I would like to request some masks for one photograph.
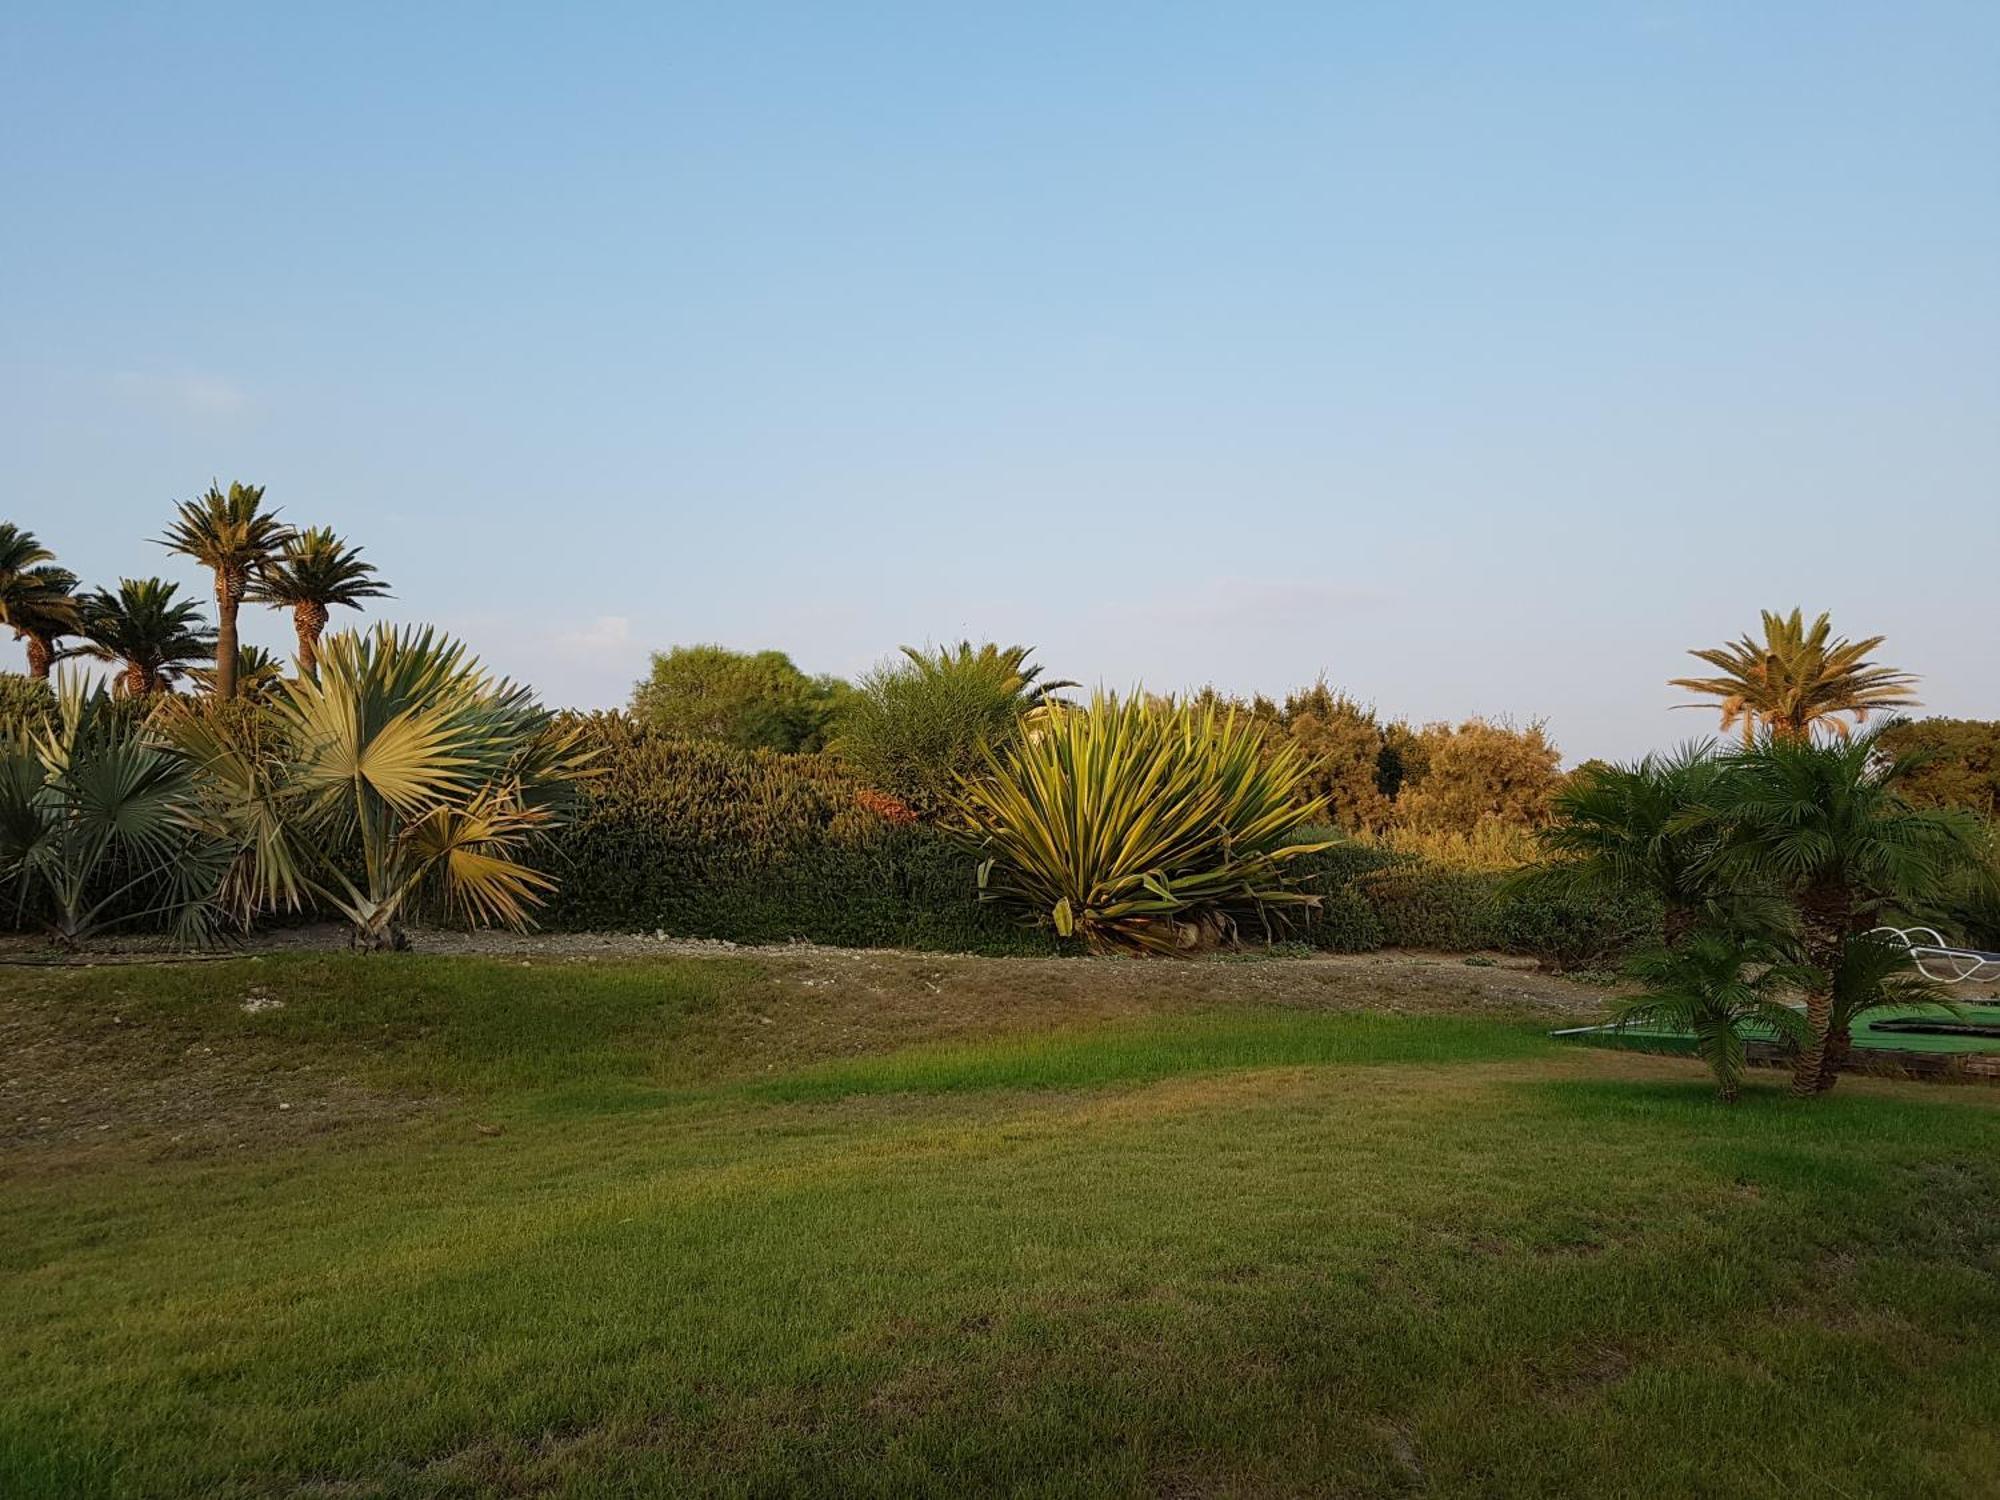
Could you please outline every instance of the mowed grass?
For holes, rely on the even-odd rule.
[[[803,1024],[751,962],[533,964],[384,955],[2,976],[9,1009],[68,1039],[63,1088],[96,1087],[88,1130],[11,1146],[0,1191],[0,1495],[415,1496],[700,1494],[1996,1494],[2000,1472],[2000,1114],[1991,1091],[1864,1082],[1804,1108],[1763,1079],[1735,1111],[1715,1107],[1693,1063],[1556,1047],[1520,1021],[1312,1012],[1235,1004],[1229,964],[1215,965],[1212,1004],[1069,1023],[1040,1011],[855,1052],[840,1019],[876,1004],[866,993],[814,996],[824,1044],[777,1045],[771,1029]],[[204,1138],[149,1120],[196,1058],[217,1115],[244,1106]],[[349,1101],[310,1130],[295,1126],[317,1091]],[[246,1015],[246,995],[285,1003]]]

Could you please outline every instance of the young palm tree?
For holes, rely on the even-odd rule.
[[[0,623],[12,628],[15,638],[27,642],[28,676],[45,680],[57,655],[56,642],[62,637],[76,634],[80,623],[74,595],[78,579],[67,570],[52,565],[54,555],[39,544],[34,535],[8,522],[0,522]]]
[[[1739,726],[1746,747],[1754,743],[1760,731],[1784,738],[1807,739],[1816,725],[1825,724],[1844,740],[1851,733],[1845,715],[1865,724],[1871,712],[1917,706],[1910,692],[1919,679],[1908,673],[1875,665],[1864,658],[1886,639],[1880,635],[1855,642],[1830,636],[1830,616],[1822,612],[1808,629],[1796,608],[1788,616],[1762,611],[1763,641],[1746,636],[1724,647],[1689,652],[1723,674],[1713,678],[1676,678],[1668,684],[1720,699],[1722,731]]]
[[[489,677],[459,644],[431,633],[383,629],[364,635],[344,631],[326,639],[318,677],[285,680],[267,717],[276,732],[178,705],[164,721],[175,742],[203,768],[212,830],[240,852],[225,888],[240,920],[261,908],[298,905],[309,896],[342,913],[362,950],[406,947],[402,922],[426,894],[463,921],[521,927],[555,882],[525,860],[536,841],[556,821],[567,788],[586,772],[573,729],[560,728],[523,688]]]
[[[155,577],[141,580],[123,579],[116,594],[100,589],[80,597],[82,633],[87,643],[79,653],[119,666],[118,692],[135,697],[167,691],[196,664],[209,658],[215,650],[215,634],[207,629],[196,602],[177,599],[178,586]]]
[[[216,696],[226,701],[235,697],[238,643],[237,612],[251,583],[290,537],[291,531],[262,507],[263,488],[233,482],[225,496],[214,484],[201,498],[177,506],[177,518],[160,543],[212,570],[218,613],[215,653]]]
[[[1649,893],[1662,903],[1665,944],[1673,949],[1700,923],[1743,931],[1768,931],[1783,925],[1785,913],[1765,884],[1743,879],[1743,871],[1719,871],[1714,856],[1721,837],[1714,814],[1731,767],[1709,742],[1690,744],[1669,755],[1648,755],[1632,766],[1593,765],[1579,770],[1554,797],[1555,823],[1535,835],[1548,862],[1520,876],[1520,884],[1579,894]]]
[[[1644,986],[1643,994],[1617,1004],[1612,1022],[1617,1026],[1664,1025],[1693,1035],[1697,1053],[1712,1069],[1721,1101],[1735,1103],[1746,1067],[1745,1028],[1754,1025],[1796,1044],[1805,1041],[1806,1021],[1799,1011],[1783,1002],[1780,995],[1804,981],[1803,971],[1779,962],[1777,953],[1766,943],[1724,930],[1704,928],[1691,932],[1679,946],[1635,955],[1625,969]]]
[[[1718,854],[1718,867],[1736,879],[1774,884],[1789,896],[1798,913],[1801,954],[1813,973],[1805,992],[1810,1033],[1796,1060],[1793,1089],[1802,1095],[1820,1092],[1834,1027],[1837,981],[1848,945],[1894,911],[1920,913],[1950,894],[1956,874],[1982,857],[1979,820],[1960,809],[1913,809],[1899,789],[1916,767],[1916,757],[1886,755],[1879,729],[1842,741],[1822,743],[1776,736],[1732,757],[1722,814],[1730,830]]]
[[[1834,975],[1827,1038],[1816,1088],[1822,1092],[1832,1090],[1850,1055],[1853,1023],[1862,1015],[1873,1010],[1958,1010],[1946,987],[1921,974],[1907,949],[1865,934],[1848,939]]]
[[[308,528],[292,535],[252,583],[247,597],[253,601],[292,609],[298,645],[297,655],[301,674],[310,677],[316,674],[319,641],[328,622],[331,606],[360,609],[362,599],[388,596],[388,586],[377,578],[374,566],[360,559],[360,549],[348,547],[330,528]]]
[[[236,664],[237,697],[240,702],[267,703],[273,699],[286,674],[282,662],[265,648],[252,645],[239,646]],[[188,675],[195,684],[212,696],[216,696],[216,673],[212,666],[193,668]]]

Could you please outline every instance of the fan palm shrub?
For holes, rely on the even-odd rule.
[[[319,642],[328,623],[332,606],[361,609],[363,599],[388,597],[389,591],[373,565],[361,559],[359,548],[350,547],[329,528],[306,528],[289,536],[248,585],[248,600],[292,610],[299,668],[306,677],[316,674]]]
[[[1665,945],[1675,947],[1699,925],[1748,932],[1774,932],[1785,927],[1788,913],[1769,882],[1741,864],[1724,869],[1715,858],[1723,837],[1718,814],[1734,766],[1705,741],[1623,766],[1594,763],[1578,769],[1554,796],[1554,823],[1534,834],[1544,862],[1517,878],[1515,888],[1571,896],[1605,897],[1641,893],[1660,902]]]
[[[367,634],[340,632],[325,640],[317,676],[286,680],[266,713],[242,718],[177,704],[167,717],[170,733],[205,772],[211,827],[238,852],[224,889],[226,904],[241,921],[259,910],[318,902],[346,919],[358,949],[406,947],[405,918],[422,903],[472,925],[523,926],[555,882],[528,860],[565,808],[572,784],[585,772],[573,729],[560,727],[524,688],[486,674],[463,646],[436,633],[379,628]]]
[[[70,948],[108,927],[127,922],[166,923],[187,938],[208,930],[211,898],[227,860],[226,850],[207,837],[200,820],[195,766],[153,730],[147,719],[113,704],[105,690],[66,674],[60,679],[53,713],[22,715],[0,725],[0,885],[11,891],[16,920],[42,920],[55,940]]]
[[[121,580],[117,593],[98,589],[79,598],[84,645],[77,652],[112,664],[118,669],[116,691],[136,699],[168,691],[197,664],[211,657],[216,648],[214,633],[208,630],[196,603],[178,597],[178,585],[156,578]]]
[[[1782,997],[1807,981],[1803,970],[1780,961],[1779,951],[1759,939],[1723,929],[1701,928],[1686,934],[1679,945],[1640,953],[1626,964],[1626,972],[1643,986],[1643,993],[1615,1004],[1612,1023],[1618,1027],[1661,1026],[1693,1036],[1697,1053],[1713,1072],[1720,1100],[1735,1103],[1748,1065],[1745,1030],[1755,1027],[1796,1046],[1807,1041],[1807,1019]]]
[[[57,655],[57,640],[79,633],[81,622],[75,595],[78,580],[72,572],[54,565],[54,554],[41,545],[33,534],[9,522],[0,522],[0,623],[11,628],[16,639],[26,641],[28,676],[46,680]]]
[[[1076,684],[1041,681],[1042,668],[1029,662],[1032,647],[963,642],[933,651],[903,646],[900,658],[864,676],[844,710],[833,748],[869,784],[925,817],[937,817],[950,807],[961,780],[980,771],[987,750],[1004,748],[1016,738],[1025,717],[1057,702],[1055,694]]]
[[[176,519],[160,542],[171,551],[188,556],[213,572],[218,621],[214,650],[216,696],[226,702],[235,696],[238,653],[238,612],[251,584],[292,535],[290,529],[262,507],[264,488],[232,482],[226,495],[213,484],[200,498],[178,505]]]
[[[1866,934],[1852,937],[1844,944],[1832,980],[1826,1039],[1816,1085],[1819,1092],[1832,1090],[1851,1053],[1853,1025],[1865,1014],[1880,1010],[1902,1012],[1932,1010],[1959,1011],[1946,987],[1922,974],[1906,947]]]
[[[1314,907],[1320,898],[1300,889],[1310,870],[1288,871],[1289,862],[1328,847],[1301,832],[1323,816],[1323,803],[1303,793],[1307,767],[1289,745],[1268,753],[1257,726],[1231,712],[1098,695],[1088,707],[1055,713],[1005,747],[984,749],[985,772],[965,782],[955,801],[963,829],[983,855],[978,877],[983,898],[1006,904],[1027,924],[1080,940],[1092,951],[1182,952],[1236,939],[1252,929],[1269,938],[1272,918],[1289,908]]]
[[[1892,915],[1927,915],[1951,896],[1963,871],[1978,865],[1983,853],[1981,823],[1962,809],[1913,808],[1900,791],[1918,761],[1884,751],[1880,729],[1825,743],[1773,735],[1731,758],[1718,809],[1727,829],[1715,859],[1722,877],[1776,888],[1796,909],[1801,956],[1813,972],[1807,988],[1808,1037],[1797,1056],[1793,1091],[1806,1096],[1829,1086],[1828,1045],[1833,1038],[1837,980],[1849,944]]]
[[[1808,627],[1796,608],[1788,615],[1762,611],[1762,641],[1747,635],[1724,647],[1690,651],[1691,655],[1717,669],[1719,676],[1676,678],[1668,684],[1721,700],[1721,730],[1739,727],[1746,749],[1763,733],[1786,739],[1807,739],[1815,727],[1824,725],[1843,740],[1852,733],[1848,717],[1865,724],[1871,713],[1915,706],[1915,675],[1876,665],[1865,658],[1886,639],[1880,635],[1856,641],[1831,636],[1830,616],[1822,612]]]

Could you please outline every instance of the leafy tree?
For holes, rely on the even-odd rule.
[[[1801,971],[1779,961],[1780,955],[1769,945],[1730,931],[1704,928],[1688,934],[1680,945],[1635,955],[1625,970],[1644,987],[1640,995],[1616,1003],[1612,1023],[1620,1027],[1661,1025],[1693,1035],[1698,1055],[1710,1066],[1722,1102],[1736,1103],[1747,1066],[1745,1029],[1754,1026],[1797,1044],[1805,1040],[1806,1020],[1781,997],[1802,980]]]
[[[1865,658],[1886,639],[1879,635],[1856,642],[1831,637],[1830,616],[1822,612],[1808,628],[1798,608],[1788,616],[1762,611],[1763,641],[1747,635],[1722,648],[1695,650],[1689,653],[1719,671],[1718,677],[1672,679],[1669,684],[1721,700],[1721,730],[1739,726],[1745,746],[1753,745],[1760,731],[1784,738],[1802,739],[1822,724],[1844,739],[1852,733],[1847,717],[1864,724],[1872,712],[1915,706],[1911,691],[1918,679],[1910,674],[1873,664]]]
[[[1329,688],[1323,677],[1310,688],[1290,693],[1276,715],[1285,735],[1308,763],[1307,784],[1312,793],[1324,799],[1330,821],[1348,831],[1377,832],[1389,824],[1401,778],[1400,761],[1372,710]]]
[[[252,583],[293,534],[273,513],[262,510],[263,488],[233,482],[226,495],[213,485],[203,496],[177,506],[177,518],[160,542],[171,551],[190,557],[213,572],[219,623],[215,643],[215,694],[225,702],[235,697],[238,648],[237,613]]]
[[[1884,750],[1915,760],[1904,786],[1904,796],[1917,805],[1938,807],[1961,806],[1989,818],[2000,817],[2000,722],[1928,717],[1921,720],[1898,720],[1885,727],[1881,740]]]
[[[17,918],[30,915],[45,922],[53,939],[69,948],[120,922],[167,920],[186,938],[203,933],[211,895],[226,863],[226,851],[205,836],[198,822],[194,766],[155,734],[145,719],[114,710],[105,691],[69,676],[60,685],[55,712],[15,718],[0,726],[0,881],[14,888]]]
[[[427,893],[461,921],[522,927],[555,882],[527,861],[538,840],[557,821],[569,787],[584,773],[573,728],[560,727],[521,687],[489,677],[459,644],[431,633],[382,629],[367,635],[341,632],[326,640],[318,677],[284,680],[269,713],[243,720],[177,703],[164,718],[178,745],[204,769],[209,827],[239,854],[224,891],[239,920],[260,909],[299,906],[308,897],[336,910],[349,922],[356,947],[366,950],[406,947],[403,920]]]
[[[119,667],[118,690],[133,698],[170,690],[174,682],[188,673],[192,665],[210,658],[216,648],[214,633],[208,630],[194,601],[177,599],[178,585],[155,578],[137,580],[123,579],[116,594],[101,589],[79,597],[84,645],[79,652]]]
[[[649,676],[634,687],[631,709],[636,718],[668,734],[691,739],[714,740],[744,749],[765,748],[789,752],[822,749],[848,689],[832,677],[808,677],[781,651],[742,653],[717,645],[694,645],[653,654]]]
[[[1560,783],[1559,754],[1539,722],[1522,729],[1473,718],[1455,728],[1444,724],[1428,725],[1415,738],[1421,775],[1407,778],[1396,804],[1397,820],[1418,831],[1449,831],[1470,835],[1485,821],[1539,828],[1548,822]]]
[[[1052,695],[1075,684],[1040,681],[1041,668],[1028,662],[1032,647],[961,644],[928,652],[905,646],[900,658],[865,675],[844,712],[834,748],[866,782],[922,815],[934,816],[950,805],[962,778],[981,772],[987,748],[1003,748],[1016,738],[1024,716],[1055,701]]]
[[[1950,897],[1955,876],[1983,856],[1981,824],[1961,809],[1916,809],[1902,794],[1915,762],[1885,753],[1878,730],[1824,743],[1791,736],[1772,736],[1731,757],[1718,813],[1725,831],[1716,866],[1728,877],[1779,888],[1796,906],[1803,957],[1812,972],[1806,991],[1809,1034],[1796,1060],[1793,1089],[1804,1096],[1832,1086],[1826,1059],[1834,1037],[1837,981],[1849,944],[1894,913],[1922,914]]]
[[[338,606],[359,610],[363,599],[388,597],[388,586],[377,577],[375,566],[360,559],[361,549],[350,547],[329,528],[309,528],[293,533],[250,582],[246,597],[252,601],[292,610],[301,672],[310,677],[317,671],[318,644],[330,618],[330,608]]]
[[[79,633],[80,617],[74,596],[78,581],[73,573],[54,565],[54,554],[42,547],[34,535],[9,522],[0,522],[0,623],[12,628],[15,638],[26,642],[29,676],[45,680],[57,655],[57,640]]]

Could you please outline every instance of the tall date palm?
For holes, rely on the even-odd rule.
[[[373,565],[360,559],[361,549],[348,546],[331,528],[306,528],[293,534],[251,583],[247,597],[254,602],[292,610],[302,676],[316,676],[319,642],[335,605],[360,610],[362,599],[387,597],[390,592]]]
[[[1746,747],[1755,743],[1760,732],[1788,739],[1806,739],[1821,724],[1844,740],[1852,733],[1847,717],[1864,724],[1872,712],[1917,706],[1911,692],[1918,679],[1912,674],[1876,665],[1865,658],[1886,639],[1879,635],[1856,641],[1831,637],[1830,615],[1822,613],[1807,627],[1799,609],[1787,615],[1762,611],[1762,641],[1747,635],[1722,648],[1694,650],[1688,653],[1718,670],[1719,676],[1675,678],[1669,684],[1720,700],[1722,731],[1739,728]]]
[[[176,519],[160,542],[171,551],[186,555],[212,571],[218,615],[215,649],[215,696],[227,701],[236,695],[238,651],[237,613],[250,585],[293,534],[275,515],[262,508],[264,488],[232,482],[226,495],[214,485],[198,499],[178,505]]]

